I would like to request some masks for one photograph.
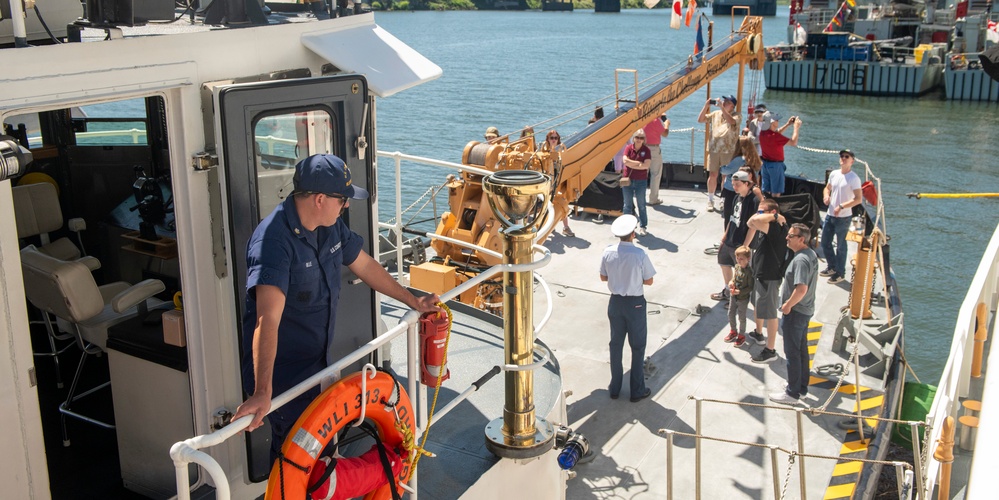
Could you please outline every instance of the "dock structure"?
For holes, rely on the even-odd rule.
[[[572,1],[573,0],[542,0],[542,11],[573,11],[574,7]]]
[[[594,8],[595,12],[616,13],[620,12],[621,8],[621,4],[620,0],[594,0]]]

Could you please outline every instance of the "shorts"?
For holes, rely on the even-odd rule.
[[[781,284],[781,280],[761,280],[757,279],[753,291],[753,302],[755,315],[756,319],[777,319],[778,303],[778,295]]]
[[[785,176],[786,166],[784,162],[777,162],[763,161],[761,173],[761,190],[766,193],[770,193],[779,195],[784,193],[785,189]]]
[[[736,265],[735,252],[736,248],[726,244],[722,244],[719,249],[717,260],[719,265],[724,266],[733,267]]]
[[[716,173],[720,171],[721,167],[728,164],[732,159],[735,153],[721,153],[709,152],[707,160],[706,170]]]

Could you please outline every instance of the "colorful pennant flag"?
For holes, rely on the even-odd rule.
[[[855,0],[845,0],[824,30],[824,32],[831,32],[843,26],[846,22],[851,12],[850,6],[855,5]]]
[[[692,19],[696,14],[697,5],[696,0],[689,0],[687,8],[685,15],[685,19],[684,23],[688,28],[691,24]]]
[[[673,29],[680,29],[681,25],[682,11],[681,13],[682,7],[681,0],[673,0],[673,10],[670,23],[670,27]]]
[[[987,26],[986,38],[994,43],[999,43],[999,25],[997,25],[997,22],[989,20]]]
[[[701,24],[701,20],[702,19],[698,18],[694,50],[694,55],[699,54],[704,48],[704,40],[702,34]]]

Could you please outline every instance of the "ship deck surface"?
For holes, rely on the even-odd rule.
[[[781,338],[776,341],[780,360],[770,364],[753,364],[750,355],[763,348],[748,342],[742,349],[722,341],[728,330],[727,303],[711,300],[710,294],[721,290],[723,281],[715,256],[704,252],[718,242],[722,233],[721,215],[706,211],[705,193],[672,189],[659,192],[664,204],[648,207],[649,235],[637,237],[637,245],[647,250],[657,271],[653,285],[647,288],[649,334],[646,352],[654,367],[646,378],[653,396],[635,404],[623,398],[611,400],[606,388],[609,381],[607,301],[609,294],[597,271],[601,254],[616,238],[611,235],[609,217],[600,225],[588,214],[569,222],[577,237],[553,236],[546,245],[555,255],[550,265],[538,271],[552,288],[555,314],[541,335],[560,360],[565,388],[574,392],[568,400],[569,426],[587,436],[596,454],[592,462],[577,467],[578,477],[569,482],[568,498],[664,498],[666,491],[666,439],[657,434],[661,428],[692,434],[696,428],[695,402],[688,396],[778,407],[767,399],[768,393],[782,390],[787,378]],[[701,482],[703,498],[770,498],[773,485],[769,449],[703,440]],[[773,444],[789,450],[797,449],[796,412],[784,409],[702,402],[702,435],[744,442]],[[848,364],[849,354],[830,353],[834,329],[849,298],[849,283],[831,284],[819,277],[814,318],[810,331],[821,330],[815,366],[833,363]],[[839,456],[845,442],[856,441],[838,426],[841,417],[803,415],[805,453]],[[695,488],[695,449],[693,438],[675,437],[673,491],[677,498],[692,498]],[[806,462],[807,498],[825,498],[836,461],[811,459]],[[819,407],[827,400],[835,386],[813,372],[812,384],[802,406]],[[831,411],[854,412],[856,400],[849,387],[842,387],[827,408]],[[788,470],[788,455],[779,452],[778,469],[782,486]],[[788,490],[793,493],[798,487],[798,464],[793,465]],[[880,389],[880,382],[863,376],[860,385]],[[863,406],[876,403],[878,390],[863,399]],[[698,306],[708,306],[708,312],[697,315]],[[625,367],[631,354],[625,348]],[[884,318],[884,312],[875,309],[875,315]],[[843,386],[854,381],[850,374]]]

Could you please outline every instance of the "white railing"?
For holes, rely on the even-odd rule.
[[[410,310],[403,315],[398,325],[335,362],[330,366],[274,398],[271,403],[272,412],[310,389],[327,381],[339,379],[341,371],[366,357],[405,333],[407,340],[406,365],[409,395],[414,399],[417,427],[414,432],[417,441],[427,429],[427,389],[418,383],[420,375],[417,324],[418,312]],[[190,485],[187,470],[190,463],[198,464],[208,473],[216,490],[216,499],[227,500],[231,497],[228,479],[224,470],[212,456],[202,450],[218,445],[241,433],[253,419],[253,416],[245,416],[210,434],[200,435],[174,444],[169,452],[176,471],[177,499],[190,500]],[[378,156],[396,159],[396,216],[394,225],[378,223],[382,227],[396,230],[397,262],[402,262],[401,194],[401,161],[406,160],[435,166],[475,172],[484,175],[492,174],[488,170],[399,153],[378,152]],[[443,303],[456,298],[462,293],[501,273],[531,271],[546,266],[551,259],[550,251],[536,242],[532,250],[542,258],[526,264],[502,264],[496,265],[440,296]],[[502,370],[513,371],[538,368],[549,361],[551,354],[546,349],[536,347],[535,352],[542,355],[541,361],[525,366],[498,364]],[[542,288],[546,292],[547,311],[535,328],[535,339],[551,316],[553,305],[550,288],[535,272],[534,277],[540,280]],[[435,416],[434,423],[474,391],[465,390]],[[418,470],[414,472],[409,484],[404,486],[411,494],[412,499],[417,500]],[[545,225],[537,234],[546,234],[555,221],[549,216]],[[499,255],[486,249],[455,240],[448,240],[454,243]],[[403,282],[403,273],[399,272],[399,279]]]
[[[927,440],[930,450],[923,477],[926,478],[925,498],[930,498],[938,479],[941,463],[932,458],[932,450],[940,438],[945,418],[949,416],[958,419],[961,399],[971,396],[971,367],[975,341],[976,313],[979,303],[986,304],[986,316],[996,313],[999,294],[999,227],[997,227],[983,257],[958,314],[949,357],[938,385],[936,395],[926,420],[932,427],[931,437]],[[993,394],[992,398],[982,398],[983,406],[981,414],[980,429],[989,429],[990,425],[995,425],[995,417],[999,412],[999,380],[992,380],[991,386],[986,379],[984,387],[984,394]],[[999,481],[993,469],[975,468],[976,464],[984,466],[989,464],[989,460],[983,460],[983,455],[991,452],[990,447],[994,442],[984,441],[980,433],[979,440],[984,445],[979,447],[968,482],[976,480],[996,488]],[[994,356],[990,356],[988,367],[999,366],[999,351]],[[984,435],[994,435],[996,429],[984,431]],[[994,494],[995,489],[980,491],[991,491],[984,498]]]
[[[131,141],[131,144],[143,144],[146,142],[138,140],[141,136],[143,139],[146,135],[146,130],[133,128],[132,129],[112,130],[85,132],[78,133],[75,135],[77,139],[104,138],[113,137],[130,137]]]

